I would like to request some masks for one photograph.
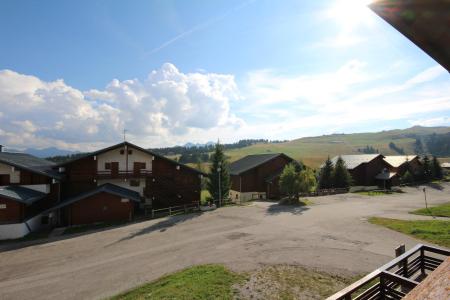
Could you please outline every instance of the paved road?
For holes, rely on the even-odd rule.
[[[343,274],[366,273],[392,259],[394,247],[404,242],[409,248],[419,242],[402,234],[370,224],[365,219],[372,215],[405,218],[415,218],[406,212],[423,206],[423,193],[420,189],[408,188],[406,194],[373,197],[349,194],[313,198],[314,206],[303,208],[282,207],[272,203],[259,202],[249,206],[223,208],[212,212],[148,221],[58,241],[0,253],[0,299],[96,299],[110,296],[166,274],[195,264],[212,263],[224,263],[236,271],[251,270],[262,264],[296,264]],[[450,201],[450,185],[445,185],[443,189],[428,189],[429,203],[434,204]]]

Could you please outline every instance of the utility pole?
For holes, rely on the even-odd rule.
[[[219,162],[219,167],[217,169],[218,173],[219,187],[219,206],[220,208],[222,203],[221,188],[221,162]]]

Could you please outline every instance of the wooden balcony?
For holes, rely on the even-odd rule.
[[[149,176],[153,173],[149,170],[145,170],[139,169],[141,170],[127,170],[129,171],[120,170],[115,172],[110,170],[102,171],[97,171],[96,175],[96,179],[121,179],[144,178]]]
[[[328,298],[326,300],[349,300],[353,299],[357,300],[388,299],[402,299],[425,279],[431,273],[441,265],[446,258],[450,256],[450,251],[441,248],[418,244],[413,248],[344,289]]]

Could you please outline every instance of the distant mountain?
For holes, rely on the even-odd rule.
[[[24,152],[38,157],[45,158],[55,156],[64,156],[78,153],[80,152],[65,150],[59,149],[55,147],[48,147],[50,148],[38,149],[32,148],[28,148],[20,152]]]

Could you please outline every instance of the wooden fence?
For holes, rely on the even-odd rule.
[[[150,217],[153,218],[159,217],[168,216],[175,214],[192,212],[197,211],[199,211],[199,203],[196,203],[192,204],[188,204],[158,209],[145,209],[145,216],[148,216],[150,213]]]

